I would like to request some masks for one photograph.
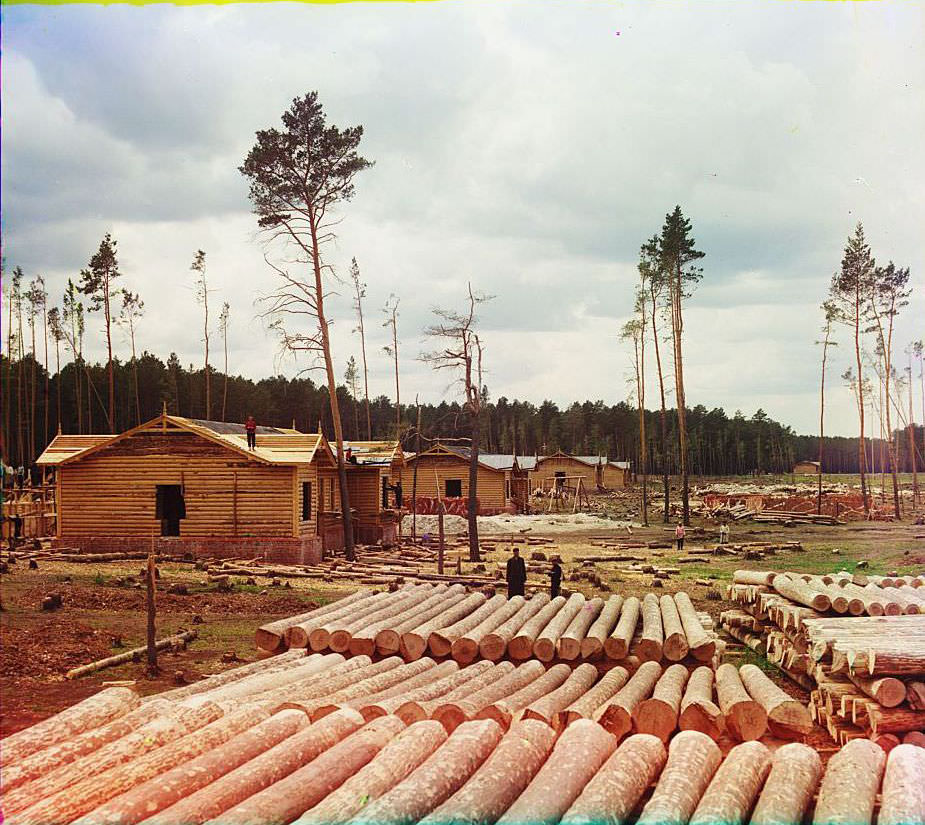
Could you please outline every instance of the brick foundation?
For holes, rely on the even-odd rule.
[[[153,549],[158,553],[181,556],[189,554],[196,558],[260,558],[265,561],[282,564],[307,565],[320,563],[323,556],[321,536],[311,535],[296,539],[280,537],[267,538],[251,537],[156,537],[153,541]],[[55,545],[64,548],[75,548],[85,553],[149,552],[152,548],[152,538],[102,537],[63,537],[56,540]]]

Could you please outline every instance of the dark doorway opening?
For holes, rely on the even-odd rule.
[[[558,490],[564,486],[566,475],[565,471],[555,471],[555,484]]]
[[[186,517],[185,503],[181,485],[156,485],[156,518],[161,520],[161,536],[180,536],[180,521]]]
[[[445,482],[445,497],[450,498],[457,498],[462,497],[462,480],[458,479],[447,479]]]

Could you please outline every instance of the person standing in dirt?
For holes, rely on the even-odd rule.
[[[678,553],[683,552],[684,541],[686,535],[686,531],[683,523],[679,522],[676,528],[675,535],[677,546]]]
[[[515,547],[511,558],[507,561],[506,570],[506,578],[508,589],[508,597],[509,599],[516,595],[524,596],[526,577],[526,569],[524,560],[520,556],[519,549]]]
[[[549,573],[550,579],[550,598],[554,599],[560,595],[562,574],[561,559],[558,555],[552,558],[552,566]]]
[[[247,445],[249,450],[253,451],[256,446],[256,431],[257,425],[256,421],[252,415],[248,415],[245,422],[245,427],[247,439]]]
[[[723,521],[720,526],[719,531],[719,544],[724,545],[728,543],[729,537],[729,527],[726,521]]]

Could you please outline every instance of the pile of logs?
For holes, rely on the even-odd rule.
[[[691,726],[667,739],[646,721],[662,717],[655,702],[675,706],[679,716],[694,717],[693,706],[714,719],[710,669],[697,670],[683,686],[678,667],[645,663],[629,681],[616,668],[591,687],[585,664],[562,679],[536,661],[521,664],[481,662],[462,669],[454,662],[352,659],[292,651],[210,677],[196,684],[143,699],[127,688],[108,688],[53,717],[1,741],[5,820],[18,825],[63,822],[100,825],[175,825],[179,823],[296,823],[300,825],[441,825],[448,822],[583,824],[593,823],[787,823],[812,822],[895,825],[925,822],[925,748],[906,743],[887,750],[864,738],[849,742],[824,765],[817,751],[797,741],[772,749],[749,737],[725,754],[711,735]],[[725,665],[715,673],[716,700],[723,722],[754,733],[764,713],[770,721],[779,705],[758,674]],[[601,707],[610,709],[645,669],[656,675],[651,699],[635,702],[632,733],[593,721]]]
[[[255,632],[256,646],[271,653],[286,648],[304,648],[355,655],[400,655],[407,661],[419,660],[427,651],[439,658],[450,657],[464,665],[481,658],[497,662],[506,656],[516,661],[534,658],[543,662],[609,659],[619,661],[632,654],[641,661],[712,662],[718,653],[710,616],[697,612],[686,592],[658,597],[651,592],[642,599],[617,595],[587,599],[581,592],[552,599],[544,592],[528,598],[467,592],[461,584],[407,585],[394,592],[358,591],[325,607],[264,625]]]
[[[812,717],[842,744],[856,738],[871,738],[885,745],[897,744],[904,736],[925,731],[925,602],[925,577],[866,577],[843,574],[820,577],[737,570],[727,596],[741,606],[720,615],[724,631],[767,658],[810,693]]]

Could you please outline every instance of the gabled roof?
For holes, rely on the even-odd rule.
[[[406,457],[406,464],[424,457],[453,457],[466,462],[470,461],[470,449],[465,447],[449,446],[438,442],[432,447],[419,453]],[[503,472],[511,466],[496,466],[488,462],[498,458],[495,454],[480,454],[478,462],[480,466],[493,471]]]
[[[57,462],[62,464],[82,459],[109,445],[141,432],[158,428],[188,431],[264,464],[291,465],[305,464],[313,462],[319,449],[333,462],[334,458],[326,439],[319,433],[301,433],[296,430],[257,426],[256,449],[248,450],[244,425],[185,418],[166,414],[161,415],[136,427],[114,436],[99,436],[99,442]]]
[[[557,458],[571,459],[592,467],[607,463],[607,456],[581,456],[569,454],[561,450],[559,450],[552,454],[545,456],[538,456],[536,460],[537,464],[550,459]]]
[[[81,453],[88,449],[110,440],[115,437],[111,435],[67,435],[58,433],[51,441],[35,462],[40,466],[56,466],[63,461]]]
[[[349,448],[352,452],[352,456],[356,459],[356,464],[362,465],[367,464],[391,464],[394,460],[404,464],[404,454],[398,441],[344,441],[345,450]]]
[[[623,470],[627,470],[631,469],[631,465],[629,461],[608,461],[608,465],[615,468]]]

